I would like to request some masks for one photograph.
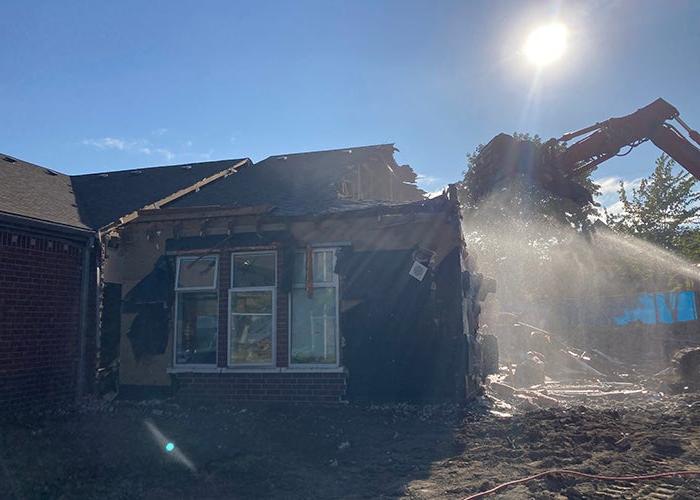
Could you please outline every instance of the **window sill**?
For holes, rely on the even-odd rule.
[[[167,373],[175,374],[180,373],[344,373],[346,368],[340,367],[312,367],[308,368],[300,367],[284,367],[274,368],[270,367],[262,368],[253,368],[211,367],[213,368],[203,367],[171,367],[167,369]]]

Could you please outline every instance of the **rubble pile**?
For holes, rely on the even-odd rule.
[[[600,407],[611,407],[644,401],[658,401],[667,394],[700,390],[700,347],[685,348],[677,352],[673,359],[672,366],[655,374],[649,374],[632,365],[623,362],[597,349],[581,349],[570,345],[562,336],[520,321],[513,315],[509,315],[512,327],[503,333],[506,363],[500,366],[499,373],[488,377],[487,393],[494,403],[494,412],[499,413],[511,413],[515,410],[528,411],[557,407],[569,407],[582,404]]]

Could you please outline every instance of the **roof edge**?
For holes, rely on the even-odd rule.
[[[58,233],[79,236],[85,239],[95,234],[95,230],[88,228],[84,228],[45,220],[2,211],[0,211],[0,225],[4,222],[14,226],[23,226],[39,228],[54,233]]]
[[[256,163],[260,163],[267,160],[282,157],[293,157],[297,156],[321,153],[327,153],[348,151],[375,148],[377,149],[382,148],[391,148],[395,151],[400,151],[395,147],[395,143],[384,143],[382,144],[378,144],[359,146],[354,146],[338,148],[319,150],[301,152],[291,153],[282,153],[268,156]]]

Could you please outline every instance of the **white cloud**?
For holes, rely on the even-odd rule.
[[[161,136],[167,133],[169,129],[165,128],[157,128],[151,132],[153,136],[154,135],[157,136]]]
[[[436,193],[441,193],[444,188],[442,179],[437,177],[425,174],[420,173],[416,173],[417,177],[416,182],[418,187],[431,194]]]
[[[171,151],[165,148],[154,148],[156,149],[152,149],[153,153],[158,154],[162,156],[168,160],[171,160],[175,158],[175,154]]]
[[[620,177],[604,177],[599,179],[595,179],[594,182],[599,185],[601,194],[597,196],[596,201],[606,208],[609,213],[619,213],[622,209],[622,205],[619,199],[618,191],[620,185],[620,181],[622,181],[625,188],[629,193],[633,188],[638,188],[642,178],[630,179],[624,179]]]
[[[109,137],[105,137],[100,139],[84,139],[82,142],[83,145],[91,146],[95,147],[99,149],[112,149],[123,150],[127,149],[127,143],[120,139]]]
[[[111,137],[104,137],[95,139],[85,139],[80,142],[84,145],[89,146],[102,150],[115,150],[127,152],[134,152],[150,156],[155,155],[161,156],[168,160],[174,159],[176,155],[169,149],[152,145],[147,139],[141,139],[129,140]]]
[[[623,205],[621,201],[616,201],[618,202],[613,203],[610,205],[605,207],[608,213],[612,215],[616,215],[620,214],[623,210]]]
[[[429,192],[426,193],[427,198],[434,198],[441,195],[447,187],[447,185],[445,185],[445,186],[437,190]]]
[[[620,177],[603,177],[605,178],[598,179],[593,182],[600,185],[601,196],[607,195],[613,193],[617,193],[619,186]]]

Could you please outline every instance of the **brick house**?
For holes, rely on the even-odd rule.
[[[343,400],[464,400],[478,388],[481,366],[477,329],[480,277],[468,269],[458,202],[448,194],[427,201],[415,184],[416,175],[409,166],[396,164],[393,144],[274,156],[255,164],[244,159],[64,177],[70,184],[79,222],[99,240],[93,267],[98,288],[99,327],[93,335],[100,345],[98,367],[119,361],[119,395],[134,398],[168,395],[200,403],[236,401],[336,402]]]
[[[2,412],[46,407],[72,401],[89,386],[95,366],[88,361],[95,356],[89,346],[94,336],[94,298],[95,291],[93,233],[80,219],[69,177],[0,153],[0,407]]]
[[[228,175],[249,160],[232,160],[199,164],[196,171],[181,168],[151,169],[151,185],[138,182],[135,171],[111,173],[110,185],[90,183],[92,178],[103,179],[105,174],[70,176],[0,153],[0,413],[47,408],[66,403],[94,390],[95,374],[100,365],[110,363],[109,336],[102,338],[98,311],[115,316],[115,309],[102,308],[103,296],[118,306],[120,298],[114,299],[114,288],[101,279],[101,255],[100,235],[103,228],[138,209],[155,206]],[[101,359],[97,349],[102,340]]]

